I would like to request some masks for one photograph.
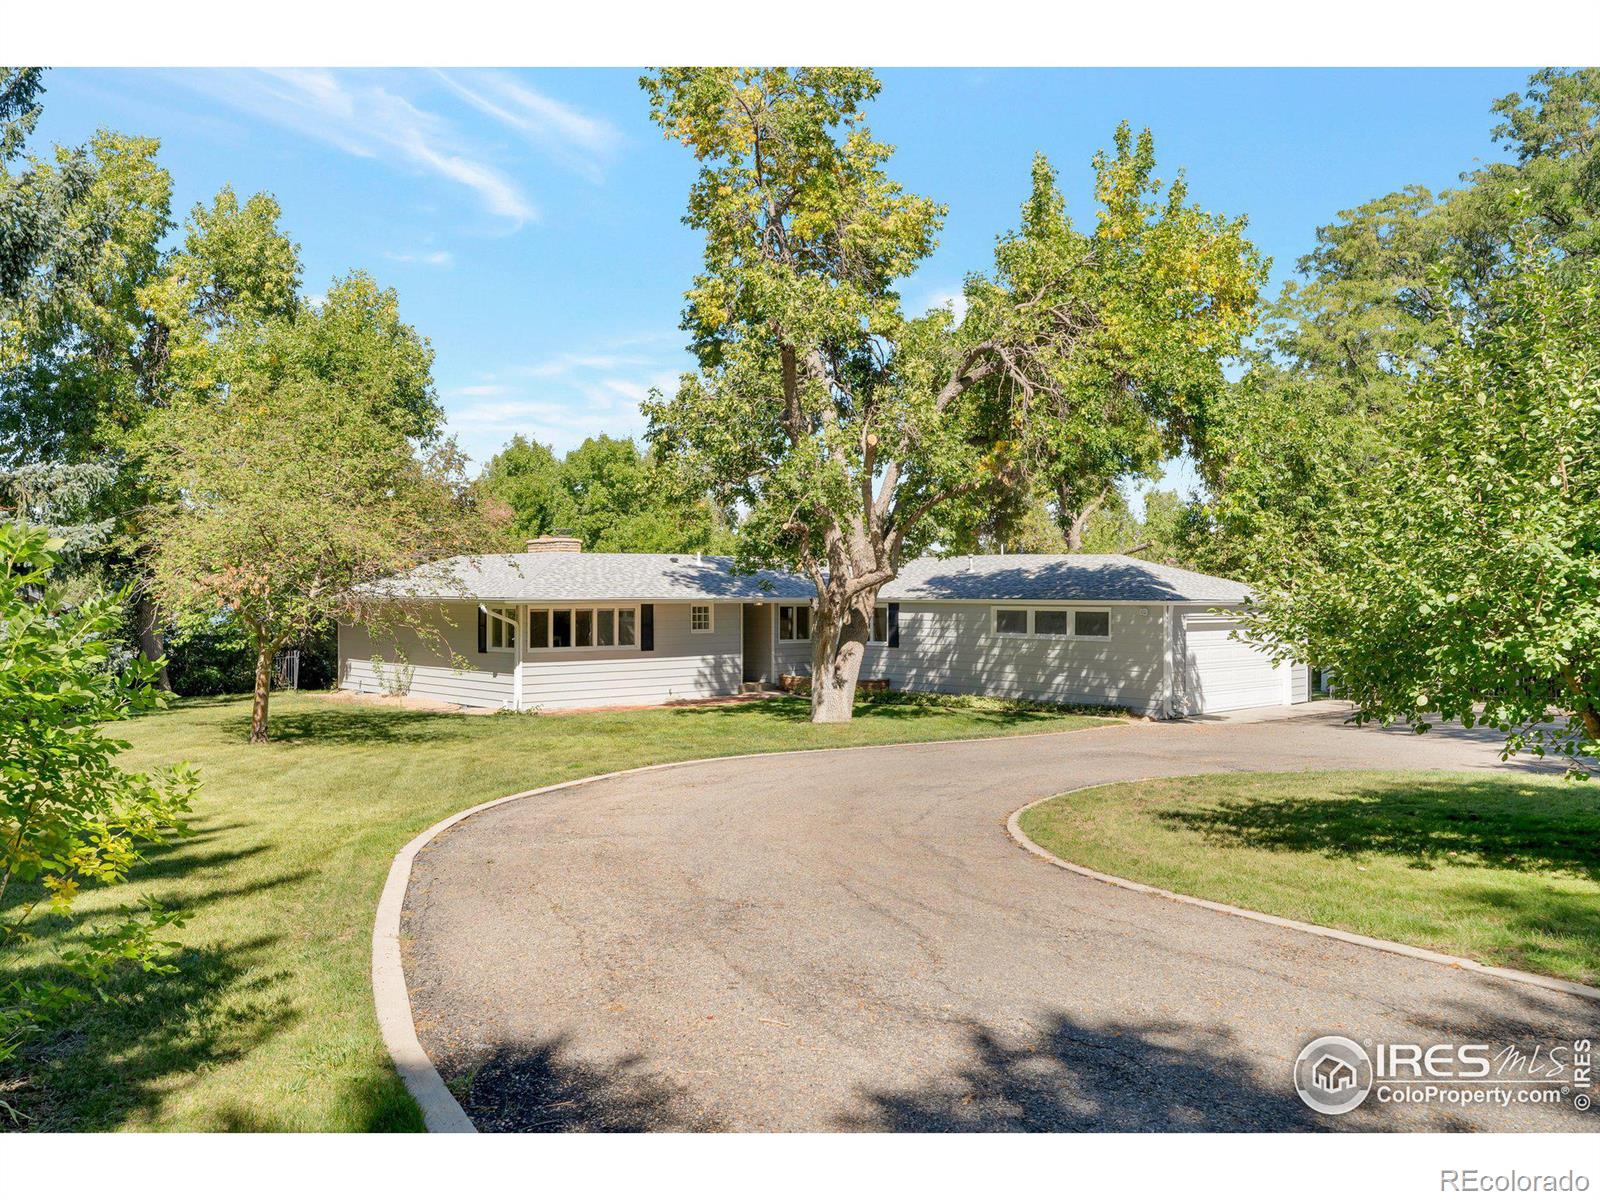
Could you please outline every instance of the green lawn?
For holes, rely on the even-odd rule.
[[[1096,717],[989,703],[919,702],[910,697],[862,704],[849,726],[812,727],[804,702],[788,698],[734,706],[555,716],[467,716],[338,703],[311,695],[273,699],[272,744],[247,746],[248,700],[191,701],[121,727],[136,769],[186,759],[199,767],[203,788],[191,839],[157,850],[124,886],[87,893],[77,911],[92,918],[146,894],[193,910],[174,975],[135,978],[125,1003],[96,1009],[37,1045],[0,1084],[0,1097],[27,1114],[32,1129],[368,1130],[421,1128],[417,1112],[391,1068],[377,1031],[368,979],[373,912],[393,855],[410,837],[446,815],[501,795],[571,778],[650,763],[749,752],[1075,729],[1105,723]],[[45,917],[35,961],[67,934]]]
[[[1201,776],[1109,786],[1064,795],[1027,812],[1020,823],[1027,836],[1067,861],[1178,892],[1291,918],[1591,984],[1600,982],[1600,783],[1572,784],[1547,775],[1349,772]]]

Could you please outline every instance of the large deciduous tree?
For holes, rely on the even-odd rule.
[[[1340,693],[1355,702],[1360,719],[1402,721],[1423,730],[1436,718],[1491,726],[1507,734],[1507,750],[1561,751],[1591,770],[1600,756],[1600,337],[1600,263],[1550,250],[1532,229],[1509,263],[1516,269],[1494,283],[1475,312],[1460,313],[1437,358],[1383,423],[1387,454],[1343,479],[1337,500],[1323,512],[1318,537],[1305,540],[1282,515],[1278,554],[1264,574],[1261,609],[1251,622],[1257,642],[1333,669]]]
[[[151,423],[145,435],[168,503],[153,522],[153,579],[158,598],[172,614],[229,615],[247,630],[256,656],[250,741],[266,741],[272,663],[278,651],[347,611],[359,585],[482,546],[461,472],[462,461],[448,442],[421,458],[404,435],[357,396],[309,372],[264,383],[248,376],[220,398],[186,400]]]
[[[1164,190],[1155,178],[1152,138],[1119,128],[1114,152],[1095,158],[1097,214],[1092,229],[1071,223],[1048,162],[1036,159],[1019,229],[1000,238],[992,274],[968,278],[963,319],[944,308],[909,317],[895,287],[933,248],[945,211],[895,184],[883,168],[891,151],[865,128],[862,108],[880,87],[871,72],[852,69],[718,69],[657,70],[643,80],[656,122],[702,163],[685,220],[705,235],[704,265],[687,294],[685,322],[700,364],[672,396],[646,405],[654,444],[695,469],[720,500],[741,506],[740,563],[800,569],[814,582],[812,715],[819,722],[848,720],[878,590],[943,527],[956,527],[1028,484],[1059,497],[1099,490],[1109,476],[1148,465],[1151,453],[1180,439],[1223,381],[1219,364],[1252,326],[1263,267],[1238,222],[1190,206],[1181,180]]]
[[[1412,185],[1343,212],[1318,231],[1315,249],[1299,261],[1300,280],[1288,284],[1272,308],[1243,378],[1209,409],[1197,458],[1210,498],[1197,512],[1191,549],[1209,569],[1253,579],[1270,570],[1281,538],[1314,539],[1324,510],[1339,499],[1342,484],[1385,456],[1387,417],[1403,402],[1417,373],[1428,370],[1463,315],[1479,322],[1496,319],[1487,297],[1513,267],[1512,230],[1574,260],[1594,256],[1600,244],[1600,70],[1542,70],[1531,76],[1527,90],[1496,101],[1494,138],[1512,157],[1464,174],[1460,186],[1438,194]]]

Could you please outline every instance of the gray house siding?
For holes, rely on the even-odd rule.
[[[476,636],[476,604],[449,602],[422,614],[450,649],[431,645],[411,629],[398,629],[391,635],[376,635],[364,626],[340,625],[338,632],[340,662],[339,683],[341,689],[369,694],[406,694],[469,707],[498,708],[512,705],[516,655],[503,651],[478,654]],[[451,659],[451,650],[467,663],[461,670]]]
[[[469,603],[452,603],[431,611],[430,621],[466,666],[453,665],[449,652],[432,648],[416,633],[402,629],[391,637],[376,637],[363,627],[339,627],[340,688],[370,694],[401,694],[478,708],[508,708],[517,706],[516,670],[522,672],[521,707],[550,709],[652,703],[738,693],[742,674],[741,604],[716,604],[712,631],[699,633],[690,629],[690,604],[655,604],[653,652],[624,648],[601,650],[539,650],[526,647],[526,616],[520,621],[519,651],[477,652],[477,606]]]
[[[527,650],[523,670],[523,707],[549,709],[656,703],[685,699],[699,699],[738,693],[742,679],[742,633],[741,604],[716,604],[712,631],[699,633],[690,629],[690,604],[654,604],[654,651]]]
[[[653,703],[737,694],[742,684],[811,671],[812,642],[779,640],[781,605],[810,608],[811,585],[799,576],[734,577],[729,561],[670,555],[589,555],[570,552],[491,556],[455,562],[446,590],[430,592],[448,649],[436,648],[408,631],[381,638],[358,626],[340,628],[340,686],[369,693],[403,693],[478,708],[562,709]],[[869,643],[862,672],[903,689],[1117,706],[1152,715],[1184,715],[1304,701],[1310,697],[1309,671],[1301,664],[1272,665],[1268,657],[1231,638],[1233,622],[1225,611],[1250,603],[1246,585],[1118,556],[1017,555],[914,561],[879,597],[898,606],[898,645]],[[538,649],[527,646],[529,608],[635,607],[653,605],[653,647]],[[993,628],[995,608],[1106,612],[1108,638],[1053,636],[1032,631],[1002,635]],[[518,650],[477,652],[477,601],[514,606],[520,615]],[[712,629],[694,631],[689,614],[695,605],[710,605],[715,615]]]
[[[812,646],[810,640],[794,641],[779,640],[780,624],[777,619],[779,606],[775,605],[773,612],[774,627],[770,632],[770,642],[773,665],[772,669],[774,678],[781,675],[810,675],[812,662]],[[806,602],[800,602],[799,607],[810,607]]]
[[[981,602],[899,603],[899,645],[869,644],[862,668],[862,677],[888,677],[896,689],[1119,706],[1142,712],[1159,711],[1163,697],[1163,609],[1161,605],[1098,605],[1111,613],[1108,641],[996,635],[990,611],[995,607],[1095,609],[1096,604],[1059,605]],[[779,671],[807,675],[812,667],[809,643],[778,643]]]

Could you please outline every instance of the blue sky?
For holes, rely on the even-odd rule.
[[[520,71],[257,71],[68,69],[50,72],[39,140],[80,143],[100,125],[161,138],[179,215],[229,181],[241,194],[270,190],[283,206],[285,226],[302,247],[307,294],[318,295],[333,277],[359,267],[399,290],[404,315],[434,343],[438,390],[464,447],[480,464],[516,432],[568,449],[593,432],[641,433],[637,404],[650,386],[669,387],[688,361],[677,326],[682,292],[698,263],[698,240],[679,220],[694,164],[650,125],[635,71],[572,69]],[[1091,217],[1089,160],[1122,118],[1153,128],[1163,178],[1185,167],[1193,200],[1215,211],[1249,215],[1251,236],[1274,261],[1274,291],[1335,212],[1413,181],[1441,188],[1493,153],[1490,102],[1525,83],[1527,70],[957,70],[891,69],[870,118],[876,135],[898,147],[890,169],[906,185],[951,207],[939,249],[902,290],[909,305],[921,308],[958,293],[964,273],[987,268],[995,235],[1014,224],[1032,155],[1042,149],[1056,163],[1073,213]],[[1180,468],[1170,482],[1187,487],[1190,473]]]

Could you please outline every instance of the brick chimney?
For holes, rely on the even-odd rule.
[[[574,553],[582,552],[582,540],[562,530],[550,535],[545,535],[526,541],[526,551],[530,553],[549,553],[553,552]]]

